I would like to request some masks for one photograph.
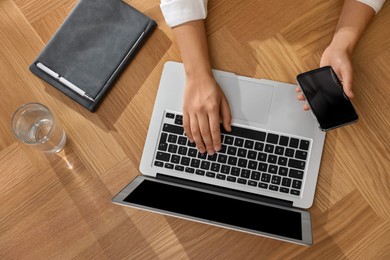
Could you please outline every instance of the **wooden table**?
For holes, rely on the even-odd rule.
[[[360,116],[359,123],[329,132],[327,136],[314,204],[312,208],[314,246],[306,247],[115,205],[111,203],[112,197],[139,173],[138,167],[163,66],[167,60],[181,61],[171,30],[165,23],[157,0],[150,1],[134,0],[127,2],[157,21],[158,28],[121,76],[96,113],[91,113],[30,73],[28,67],[75,5],[76,0],[0,0],[0,254],[0,259],[64,259],[75,258],[120,259],[234,259],[315,258],[390,259],[390,58],[390,4],[386,4],[367,30],[354,55],[354,104]],[[210,0],[207,28],[213,67],[251,77],[264,78],[294,83],[296,74],[317,67],[322,53],[331,39],[343,1],[322,1]],[[58,117],[69,137],[63,155],[46,156],[17,142],[10,131],[10,122],[14,109],[30,101],[45,103]]]

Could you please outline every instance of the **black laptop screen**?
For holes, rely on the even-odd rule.
[[[243,228],[285,237],[293,239],[302,240],[302,232],[301,213],[249,202],[194,190],[152,181],[144,180],[134,191],[123,200],[126,202],[136,204],[165,211],[202,219]]]

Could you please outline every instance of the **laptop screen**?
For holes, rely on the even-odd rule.
[[[225,196],[221,196],[214,193],[203,192],[199,190],[152,181],[146,179],[139,184],[132,192],[122,200],[131,204],[140,205],[145,208],[157,209],[163,212],[168,212],[191,217],[203,220],[217,224],[221,223],[246,230],[255,231],[297,240],[302,240],[302,217],[300,212],[285,209],[233,198]]]

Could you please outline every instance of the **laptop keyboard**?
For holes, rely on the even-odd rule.
[[[195,143],[190,143],[184,132],[182,125],[182,115],[167,112],[159,139],[158,150],[155,157],[154,166],[170,169],[189,174],[194,174],[209,178],[213,178],[241,185],[246,185],[300,197],[310,144],[309,140],[266,131],[261,131],[232,126],[232,132],[225,132],[221,126],[222,149],[218,152],[211,156],[206,153],[202,154],[197,150]]]

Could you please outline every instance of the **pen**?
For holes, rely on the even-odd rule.
[[[41,70],[45,72],[49,75],[56,79],[63,84],[78,94],[85,98],[89,100],[93,101],[95,100],[84,91],[66,79],[43,64],[39,62],[35,64],[37,65],[37,67],[41,69]]]

